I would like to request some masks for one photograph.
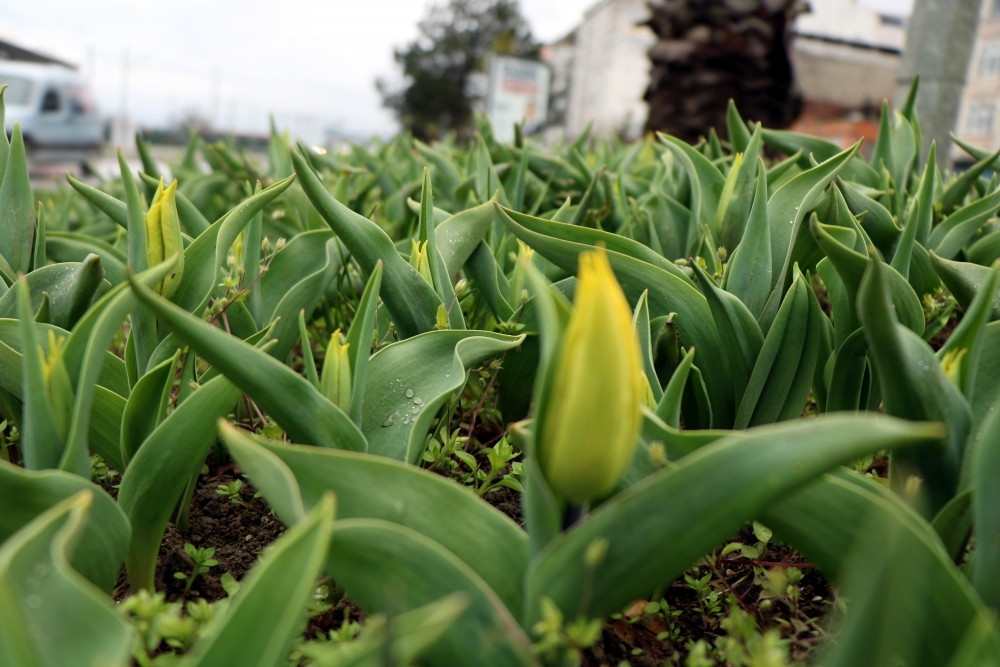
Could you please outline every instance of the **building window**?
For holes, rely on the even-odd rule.
[[[983,44],[980,55],[979,66],[979,79],[986,79],[997,78],[1000,74],[1000,41],[994,40]]]
[[[975,103],[970,106],[966,122],[966,129],[969,135],[974,136],[992,136],[995,111],[995,103]]]

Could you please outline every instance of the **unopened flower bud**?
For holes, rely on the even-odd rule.
[[[428,254],[428,241],[420,243],[415,240],[411,240],[412,246],[410,258],[410,263],[429,284],[433,285],[433,281],[430,269]]]
[[[175,292],[181,281],[183,274],[184,249],[176,203],[176,181],[172,182],[168,188],[164,189],[162,178],[145,219],[148,261],[151,267],[156,266],[177,253],[178,259],[173,271],[155,288],[157,292],[168,298]]]
[[[610,266],[604,249],[599,247],[594,251],[579,255],[579,272],[572,315],[564,333],[548,403],[536,440],[541,468],[553,491],[577,504],[607,495],[614,487],[632,459],[641,420],[641,408],[646,396],[646,382],[637,339],[633,330],[631,310]]]
[[[350,345],[337,329],[331,336],[330,342],[327,348],[320,379],[320,390],[326,398],[346,412],[350,411],[352,399],[352,377],[349,354]]]

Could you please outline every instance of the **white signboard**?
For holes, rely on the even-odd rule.
[[[541,127],[546,119],[548,104],[550,70],[544,63],[505,56],[493,56],[490,63],[487,111],[496,139],[501,142],[511,142],[514,138],[514,124],[524,121],[524,130],[526,134]]]

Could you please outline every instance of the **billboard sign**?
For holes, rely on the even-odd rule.
[[[514,139],[514,124],[524,121],[524,133],[531,133],[545,124],[548,106],[550,71],[546,64],[536,61],[496,55],[491,58],[489,69],[489,87],[487,101],[487,113],[498,141],[509,142]]]

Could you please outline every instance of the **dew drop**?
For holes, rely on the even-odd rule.
[[[412,402],[416,405],[421,405],[423,402],[422,398],[418,397],[414,397]]]
[[[410,421],[409,417],[405,417],[407,418],[404,418],[403,423],[405,425],[409,425]]]
[[[394,421],[393,415],[389,417],[382,423],[382,427],[388,427],[393,425]]]
[[[415,415],[419,413],[421,409],[420,407],[416,406],[415,405],[412,409],[412,413]]]
[[[405,397],[407,398],[411,398],[413,397],[415,392],[413,388],[407,388],[404,393]]]

